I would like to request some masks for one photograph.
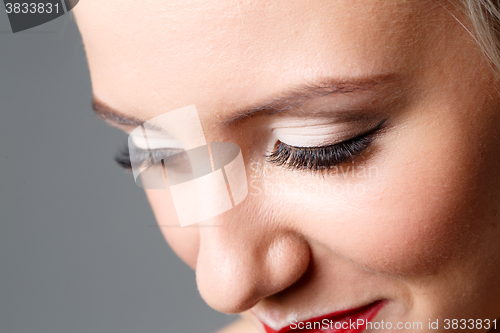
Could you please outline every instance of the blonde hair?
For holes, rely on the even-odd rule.
[[[470,20],[473,30],[471,32],[481,48],[483,52],[490,61],[493,68],[500,77],[500,0],[459,0],[463,9]]]

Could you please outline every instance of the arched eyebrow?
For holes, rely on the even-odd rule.
[[[119,111],[115,110],[100,100],[95,96],[93,96],[92,103],[92,109],[98,116],[104,120],[113,124],[120,125],[124,125],[139,126],[143,125],[145,121],[140,120],[140,119],[125,115]]]
[[[229,125],[245,119],[259,115],[270,115],[280,113],[300,106],[311,100],[331,95],[339,94],[343,95],[356,93],[374,89],[378,86],[399,80],[397,76],[393,74],[373,76],[369,78],[345,80],[341,80],[329,78],[321,79],[316,82],[308,82],[288,89],[272,96],[264,98],[263,101],[233,111],[224,117],[220,117],[221,121]],[[94,96],[92,103],[92,108],[97,115],[109,122],[118,125],[124,125],[141,126],[147,121],[128,116],[121,112],[113,109]]]

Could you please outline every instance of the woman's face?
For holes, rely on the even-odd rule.
[[[480,49],[466,29],[468,20],[456,8],[440,6],[437,1],[344,1],[340,0],[271,2],[256,0],[210,1],[83,1],[75,10],[88,58],[95,97],[124,116],[145,121],[171,110],[195,104],[208,142],[230,141],[241,146],[250,192],[243,203],[211,220],[212,228],[164,228],[177,220],[169,190],[146,190],[164,237],[180,257],[195,270],[201,296],[214,309],[231,314],[252,310],[251,315],[275,330],[291,325],[291,320],[302,321],[341,310],[357,308],[382,299],[381,306],[373,322],[422,322],[425,331],[429,322],[439,320],[439,330],[444,330],[444,319],[493,319],[500,316],[500,118],[498,84]],[[353,152],[356,156],[328,171],[303,170],[274,162],[269,157],[279,142],[315,153],[333,154],[330,149],[313,149],[348,141],[368,132],[370,140],[350,143],[363,147]],[[254,109],[264,104],[271,110],[240,117],[242,110]],[[134,127],[123,124],[115,124],[128,132]],[[326,163],[335,164],[329,156]]]

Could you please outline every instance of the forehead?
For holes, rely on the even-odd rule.
[[[110,105],[124,112],[148,118],[166,111],[192,104],[207,108],[227,108],[244,103],[251,103],[256,99],[286,86],[319,77],[332,76],[340,79],[383,74],[389,71],[408,71],[412,60],[418,58],[418,53],[408,51],[417,44],[411,40],[420,34],[414,32],[429,26],[429,17],[440,10],[424,10],[429,1],[329,0],[311,2],[307,0],[281,1],[223,0],[164,1],[113,0],[84,2],[76,8],[77,22],[81,30],[88,58],[95,95]]]

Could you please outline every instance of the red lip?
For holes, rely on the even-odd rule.
[[[263,324],[267,333],[290,333],[294,332],[307,333],[360,333],[366,328],[366,322],[371,321],[382,307],[386,304],[380,300],[362,307],[337,312],[299,322],[292,322],[290,326],[282,328],[278,332]]]

